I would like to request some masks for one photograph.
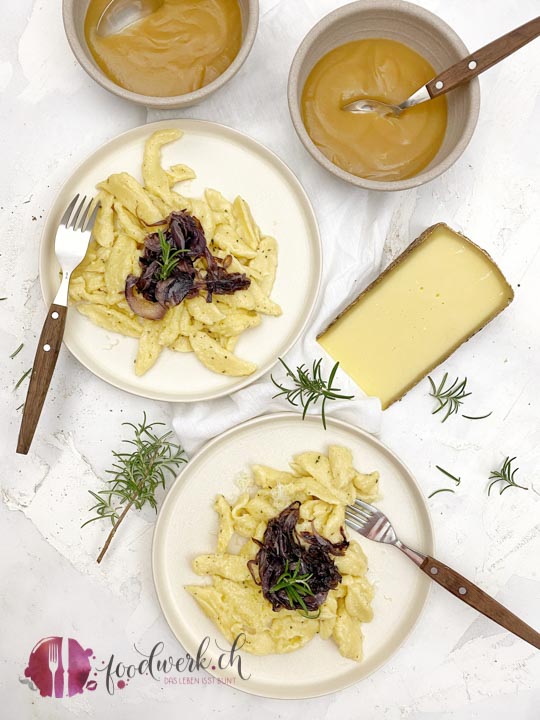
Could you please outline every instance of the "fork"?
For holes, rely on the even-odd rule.
[[[51,640],[49,644],[48,651],[48,661],[49,669],[51,673],[52,682],[51,693],[51,697],[55,697],[55,677],[59,666],[58,647],[56,641]]]
[[[83,259],[86,253],[100,204],[98,201],[93,208],[94,199],[87,200],[86,195],[80,202],[78,193],[67,208],[60,222],[55,238],[55,252],[62,269],[62,280],[56,296],[48,312],[39,341],[23,412],[16,453],[27,454],[31,444],[57,360],[64,332],[67,312],[68,290],[71,274]]]
[[[478,587],[452,569],[432,557],[427,556],[412,549],[399,540],[387,516],[377,508],[357,498],[354,505],[348,505],[345,512],[346,524],[360,534],[371,540],[392,545],[399,549],[433,580],[457,597],[484,615],[540,650],[540,634]]]

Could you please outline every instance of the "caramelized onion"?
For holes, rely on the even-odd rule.
[[[296,571],[299,576],[309,577],[310,594],[306,594],[302,599],[308,611],[316,611],[326,599],[329,591],[337,587],[342,578],[336,566],[332,556],[343,555],[349,545],[341,528],[342,540],[337,543],[333,543],[315,531],[297,534],[296,527],[299,518],[300,502],[295,500],[277,516],[269,521],[262,542],[252,539],[260,548],[255,558],[247,563],[253,578],[261,587],[263,596],[271,602],[274,612],[283,609],[304,609],[292,602],[285,589],[276,590],[275,587],[282,576],[288,570],[292,573]]]
[[[128,304],[132,311],[137,315],[144,318],[155,320],[163,318],[167,308],[155,302],[151,302],[147,300],[141,295],[135,292],[135,288],[139,279],[133,275],[129,275],[126,280],[125,293],[125,297]]]
[[[186,298],[205,293],[207,302],[211,302],[213,294],[232,294],[250,286],[251,280],[243,273],[229,273],[227,269],[231,264],[233,259],[230,255],[221,260],[213,255],[208,247],[203,228],[199,220],[185,211],[174,211],[164,220],[152,225],[166,228],[157,232],[151,232],[145,237],[143,254],[139,259],[141,274],[138,278],[132,275],[127,277],[125,291],[126,299],[133,312],[142,317],[150,319],[160,319],[168,308],[178,305]],[[173,257],[173,261],[165,262],[163,242],[168,243],[168,258]],[[202,267],[196,268],[194,263],[197,259]]]

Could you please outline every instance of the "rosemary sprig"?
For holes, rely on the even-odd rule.
[[[431,386],[430,396],[438,402],[438,406],[432,411],[433,415],[445,410],[442,422],[444,422],[452,415],[458,413],[462,404],[466,397],[470,396],[472,392],[466,392],[467,386],[467,376],[462,381],[458,376],[451,385],[446,386],[448,378],[448,374],[446,371],[439,385],[437,386],[431,376],[427,376]],[[492,411],[484,415],[478,416],[462,415],[462,417],[472,420],[484,419],[490,416]]]
[[[456,487],[460,485],[461,481],[461,478],[455,476],[451,473],[440,466],[436,465],[435,467],[443,474],[454,481],[456,485]],[[439,493],[444,492],[448,492],[455,493],[455,490],[451,488],[439,488],[433,492],[428,496],[428,500],[434,496]]]
[[[162,256],[160,263],[159,279],[164,280],[168,279],[177,265],[182,254],[189,251],[178,249],[174,250],[166,238],[162,230],[160,228],[158,232]]]
[[[4,301],[7,300],[7,297],[0,297],[0,301]]]
[[[516,483],[514,477],[519,468],[512,469],[512,463],[516,458],[507,456],[499,470],[492,470],[488,480],[492,480],[488,487],[488,495],[489,497],[492,487],[499,483],[503,483],[503,486],[500,490],[500,496],[505,491],[511,487],[515,487],[521,489],[528,490],[528,488]]]
[[[305,616],[313,620],[321,614],[319,608],[317,615],[309,615],[309,611],[303,598],[306,596],[314,596],[309,583],[312,577],[311,573],[307,573],[303,575],[299,575],[300,563],[297,562],[292,574],[289,568],[289,562],[287,559],[284,572],[280,576],[274,586],[270,588],[270,592],[276,592],[283,589],[286,592],[291,609],[300,609]]]
[[[286,372],[287,376],[292,380],[292,387],[287,387],[279,382],[271,375],[272,382],[280,391],[272,397],[276,398],[284,395],[287,401],[294,406],[300,404],[303,408],[302,419],[305,419],[309,405],[316,404],[322,396],[321,413],[323,426],[326,430],[325,404],[327,400],[347,399],[353,399],[355,395],[340,395],[341,389],[333,386],[333,382],[339,366],[339,361],[334,365],[327,380],[323,379],[321,370],[322,358],[313,362],[311,376],[307,367],[303,364],[296,369],[296,374],[289,368],[282,358],[278,358]]]
[[[112,528],[97,559],[100,564],[120,525],[132,506],[139,510],[147,504],[157,511],[155,493],[158,487],[165,487],[167,476],[174,475],[179,465],[186,462],[183,449],[170,441],[171,431],[159,436],[152,429],[164,423],[148,423],[144,413],[141,424],[122,423],[134,429],[134,438],[122,441],[134,448],[129,452],[113,452],[115,461],[107,472],[113,477],[107,481],[107,488],[97,492],[89,491],[96,502],[89,510],[95,512],[96,516],[86,521],[81,527],[97,520],[108,518],[111,522]]]
[[[10,359],[14,359],[19,352],[21,351],[24,346],[24,343],[21,343],[17,349],[10,355]]]
[[[13,390],[17,390],[24,381],[31,373],[33,368],[29,368],[29,369],[25,371],[16,384]]]

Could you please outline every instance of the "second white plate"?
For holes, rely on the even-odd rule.
[[[239,194],[247,200],[262,231],[276,237],[279,247],[278,269],[272,297],[283,308],[283,315],[277,318],[263,316],[262,324],[242,334],[235,351],[239,356],[257,364],[259,369],[251,376],[238,378],[225,377],[207,370],[192,353],[178,353],[165,349],[154,367],[140,378],[132,371],[138,341],[99,328],[73,308],[69,308],[64,342],[82,364],[104,380],[122,389],[149,398],[170,401],[198,401],[226,395],[253,382],[272,367],[292,346],[304,329],[315,304],[321,276],[321,248],[316,218],[306,194],[294,174],[274,153],[242,133],[212,122],[187,119],[172,119],[139,127],[120,135],[100,148],[79,167],[64,185],[49,213],[42,238],[40,261],[40,276],[44,298],[49,305],[59,284],[59,267],[53,250],[56,228],[67,206],[76,193],[94,195],[96,184],[113,173],[125,171],[140,179],[145,140],[156,130],[173,127],[184,131],[184,137],[163,149],[163,166],[181,163],[189,165],[198,174],[196,179],[182,185],[182,192],[189,196],[200,196],[207,187],[218,189],[230,200]]]
[[[211,638],[208,656],[216,657],[216,642],[223,647],[228,644],[184,588],[186,584],[200,584],[203,580],[192,571],[191,562],[195,556],[214,551],[218,523],[213,504],[216,494],[221,493],[231,501],[241,493],[236,480],[257,463],[286,470],[293,456],[307,450],[326,452],[330,444],[342,444],[352,450],[355,467],[361,471],[379,470],[381,499],[377,504],[390,518],[400,538],[413,548],[425,553],[433,554],[433,536],[428,510],[422,494],[411,473],[391,451],[372,436],[346,423],[329,419],[326,432],[318,417],[307,417],[304,422],[298,414],[284,413],[256,418],[229,431],[208,443],[188,464],[167,495],[156,524],[153,547],[153,571],[158,598],[169,625],[186,650],[194,657],[203,638]],[[278,698],[307,698],[337,691],[361,680],[378,668],[402,645],[418,618],[426,600],[430,581],[416,566],[395,548],[369,541],[350,531],[350,539],[360,542],[369,559],[369,578],[375,585],[374,620],[361,626],[365,639],[363,661],[358,664],[341,656],[334,642],[316,637],[302,649],[289,654],[262,657],[241,653],[244,674],[250,674],[249,680],[241,680],[235,671],[210,668],[209,672],[236,688],[253,694]]]

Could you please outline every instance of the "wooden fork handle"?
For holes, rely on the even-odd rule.
[[[19,433],[17,448],[17,453],[27,454],[31,444],[55,367],[63,338],[67,312],[67,307],[53,303],[50,307],[40,337],[34,361],[32,373],[23,412],[23,416]]]
[[[461,600],[514,634],[536,647],[540,650],[540,634],[478,587],[449,567],[431,557],[427,556],[420,567],[429,577]]]
[[[432,98],[450,91],[459,85],[472,79],[522,47],[540,35],[540,16],[539,16],[490,43],[452,66],[425,85]]]

